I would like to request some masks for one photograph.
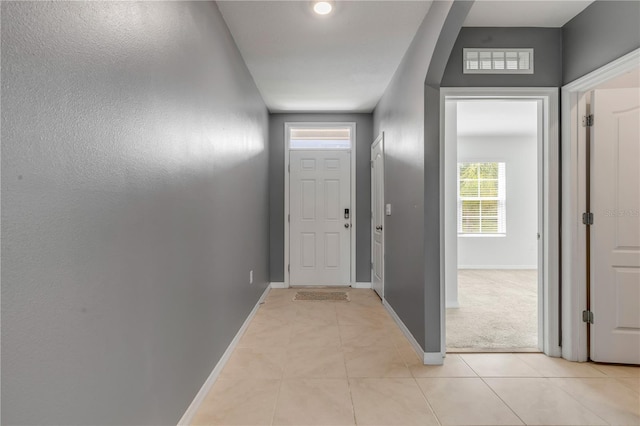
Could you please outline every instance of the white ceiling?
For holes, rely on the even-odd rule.
[[[386,88],[431,4],[425,1],[338,1],[332,15],[324,17],[313,14],[310,1],[222,1],[217,3],[224,18],[268,108],[273,112],[292,111],[336,111],[371,112]]]
[[[537,134],[537,101],[496,100],[490,101],[457,101],[457,136],[533,136]]]
[[[373,110],[385,90],[430,6],[432,1],[416,0],[336,1],[334,13],[323,17],[312,13],[312,0],[270,1],[218,0],[219,8],[269,110],[273,112],[334,111],[369,112]],[[593,1],[572,0],[542,1],[508,0],[499,1],[476,0],[464,26],[527,26],[560,27]]]
[[[561,0],[547,1],[541,0],[537,1],[525,0],[476,0],[471,9],[463,25],[467,27],[561,27],[588,6],[594,0]]]

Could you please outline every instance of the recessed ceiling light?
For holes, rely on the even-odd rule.
[[[319,1],[314,4],[313,8],[314,12],[320,15],[326,15],[332,12],[333,7],[331,3],[327,1]]]

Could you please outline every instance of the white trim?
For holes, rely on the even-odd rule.
[[[585,91],[593,89],[597,86],[611,79],[631,71],[640,66],[640,48],[639,48],[577,79],[563,86],[562,91],[574,92],[579,91]]]
[[[271,282],[270,285],[271,289],[284,289],[289,288],[289,286],[283,282]]]
[[[563,317],[562,322],[563,338],[562,357],[574,361],[587,361],[587,339],[586,326],[581,320],[581,313],[586,307],[586,242],[585,232],[580,215],[585,211],[586,201],[586,187],[585,178],[586,168],[584,152],[586,140],[586,136],[581,123],[582,116],[586,115],[586,95],[600,84],[640,67],[640,48],[633,51],[562,87],[562,171],[562,213],[562,283],[563,301],[562,305]]]
[[[426,365],[443,365],[443,359],[441,353],[437,353],[439,359],[435,359],[432,353],[425,353],[422,348],[411,333],[403,322],[396,313],[389,303],[384,298],[382,301],[383,305],[401,330],[420,359],[423,359],[423,363]]]
[[[374,147],[378,144],[380,144],[380,150],[382,158],[382,165],[381,169],[382,179],[382,201],[383,209],[386,209],[385,198],[385,166],[384,131],[382,131],[376,138],[370,147],[370,151],[369,155],[370,161],[370,199],[371,203],[370,208],[371,215],[370,216],[371,221],[370,224],[370,272],[372,282],[374,277],[374,238],[375,240],[374,232],[373,213],[376,206],[374,206],[374,187],[373,183],[375,170],[373,168],[373,161],[371,157]],[[383,212],[381,237],[382,243],[382,285],[380,297],[384,299],[385,273],[385,244],[386,212]]]
[[[458,280],[457,239],[453,244],[448,242],[458,230],[457,221],[444,219],[458,214],[457,198],[445,196],[453,191],[458,192],[457,183],[457,167],[446,169],[445,164],[458,164],[457,143],[457,104],[453,102],[447,102],[441,99],[440,132],[440,148],[441,152],[440,165],[441,190],[440,199],[441,206],[440,213],[440,242],[444,247],[444,256],[441,256],[441,272],[440,276],[441,284],[441,306],[443,302],[446,307],[459,307],[458,292]],[[441,347],[446,348],[446,335],[442,332],[441,341]],[[442,321],[446,321],[446,314],[441,314]],[[441,328],[445,331],[446,324],[442,323]]]
[[[288,267],[290,260],[289,235],[289,224],[288,220],[289,208],[289,188],[290,184],[289,177],[290,131],[291,128],[345,127],[348,126],[351,130],[351,142],[352,144],[350,152],[351,164],[351,187],[350,189],[351,197],[350,218],[351,216],[350,239],[351,245],[350,280],[352,283],[356,282],[356,221],[357,217],[356,204],[356,164],[357,130],[356,122],[284,122],[284,175],[285,179],[284,206],[284,277],[284,283],[288,288],[290,284],[290,274]]]
[[[423,364],[426,365],[443,365],[444,356],[443,353],[439,352],[425,352],[423,355]]]
[[[266,298],[271,288],[270,284],[265,290],[233,339],[212,371],[179,421],[177,426],[186,426],[191,425],[195,415],[225,366],[256,313],[260,305]]]
[[[542,111],[542,143],[539,143],[542,166],[540,177],[542,181],[542,197],[540,221],[542,245],[539,260],[541,262],[539,288],[543,303],[539,303],[539,348],[548,356],[561,356],[561,349],[558,344],[559,338],[558,334],[559,274],[559,241],[558,237],[559,221],[558,189],[559,177],[559,164],[558,147],[559,143],[558,120],[558,88],[488,88],[470,87],[468,88],[441,88],[440,127],[441,165],[444,165],[445,151],[445,100],[484,99],[525,99],[538,100]],[[446,273],[451,267],[448,262],[454,261],[451,255],[452,250],[447,245],[457,245],[457,236],[444,235],[444,231],[441,240],[442,257],[445,258],[445,248],[450,257],[444,260],[441,277],[441,291],[445,293]],[[446,328],[445,301],[442,297],[441,313],[442,352],[447,351],[445,338]],[[444,178],[441,183],[441,191],[444,197]]]
[[[372,286],[371,282],[357,282],[352,284],[352,288],[359,289],[371,289],[372,287]]]
[[[458,268],[460,270],[534,270],[538,269],[538,265],[459,265]]]

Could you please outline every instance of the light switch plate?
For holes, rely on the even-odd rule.
[[[392,215],[391,214],[391,204],[386,204],[385,207],[385,214],[388,216]]]

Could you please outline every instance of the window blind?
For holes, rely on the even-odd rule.
[[[458,163],[458,234],[506,234],[506,167],[504,162],[486,162],[484,163]]]

